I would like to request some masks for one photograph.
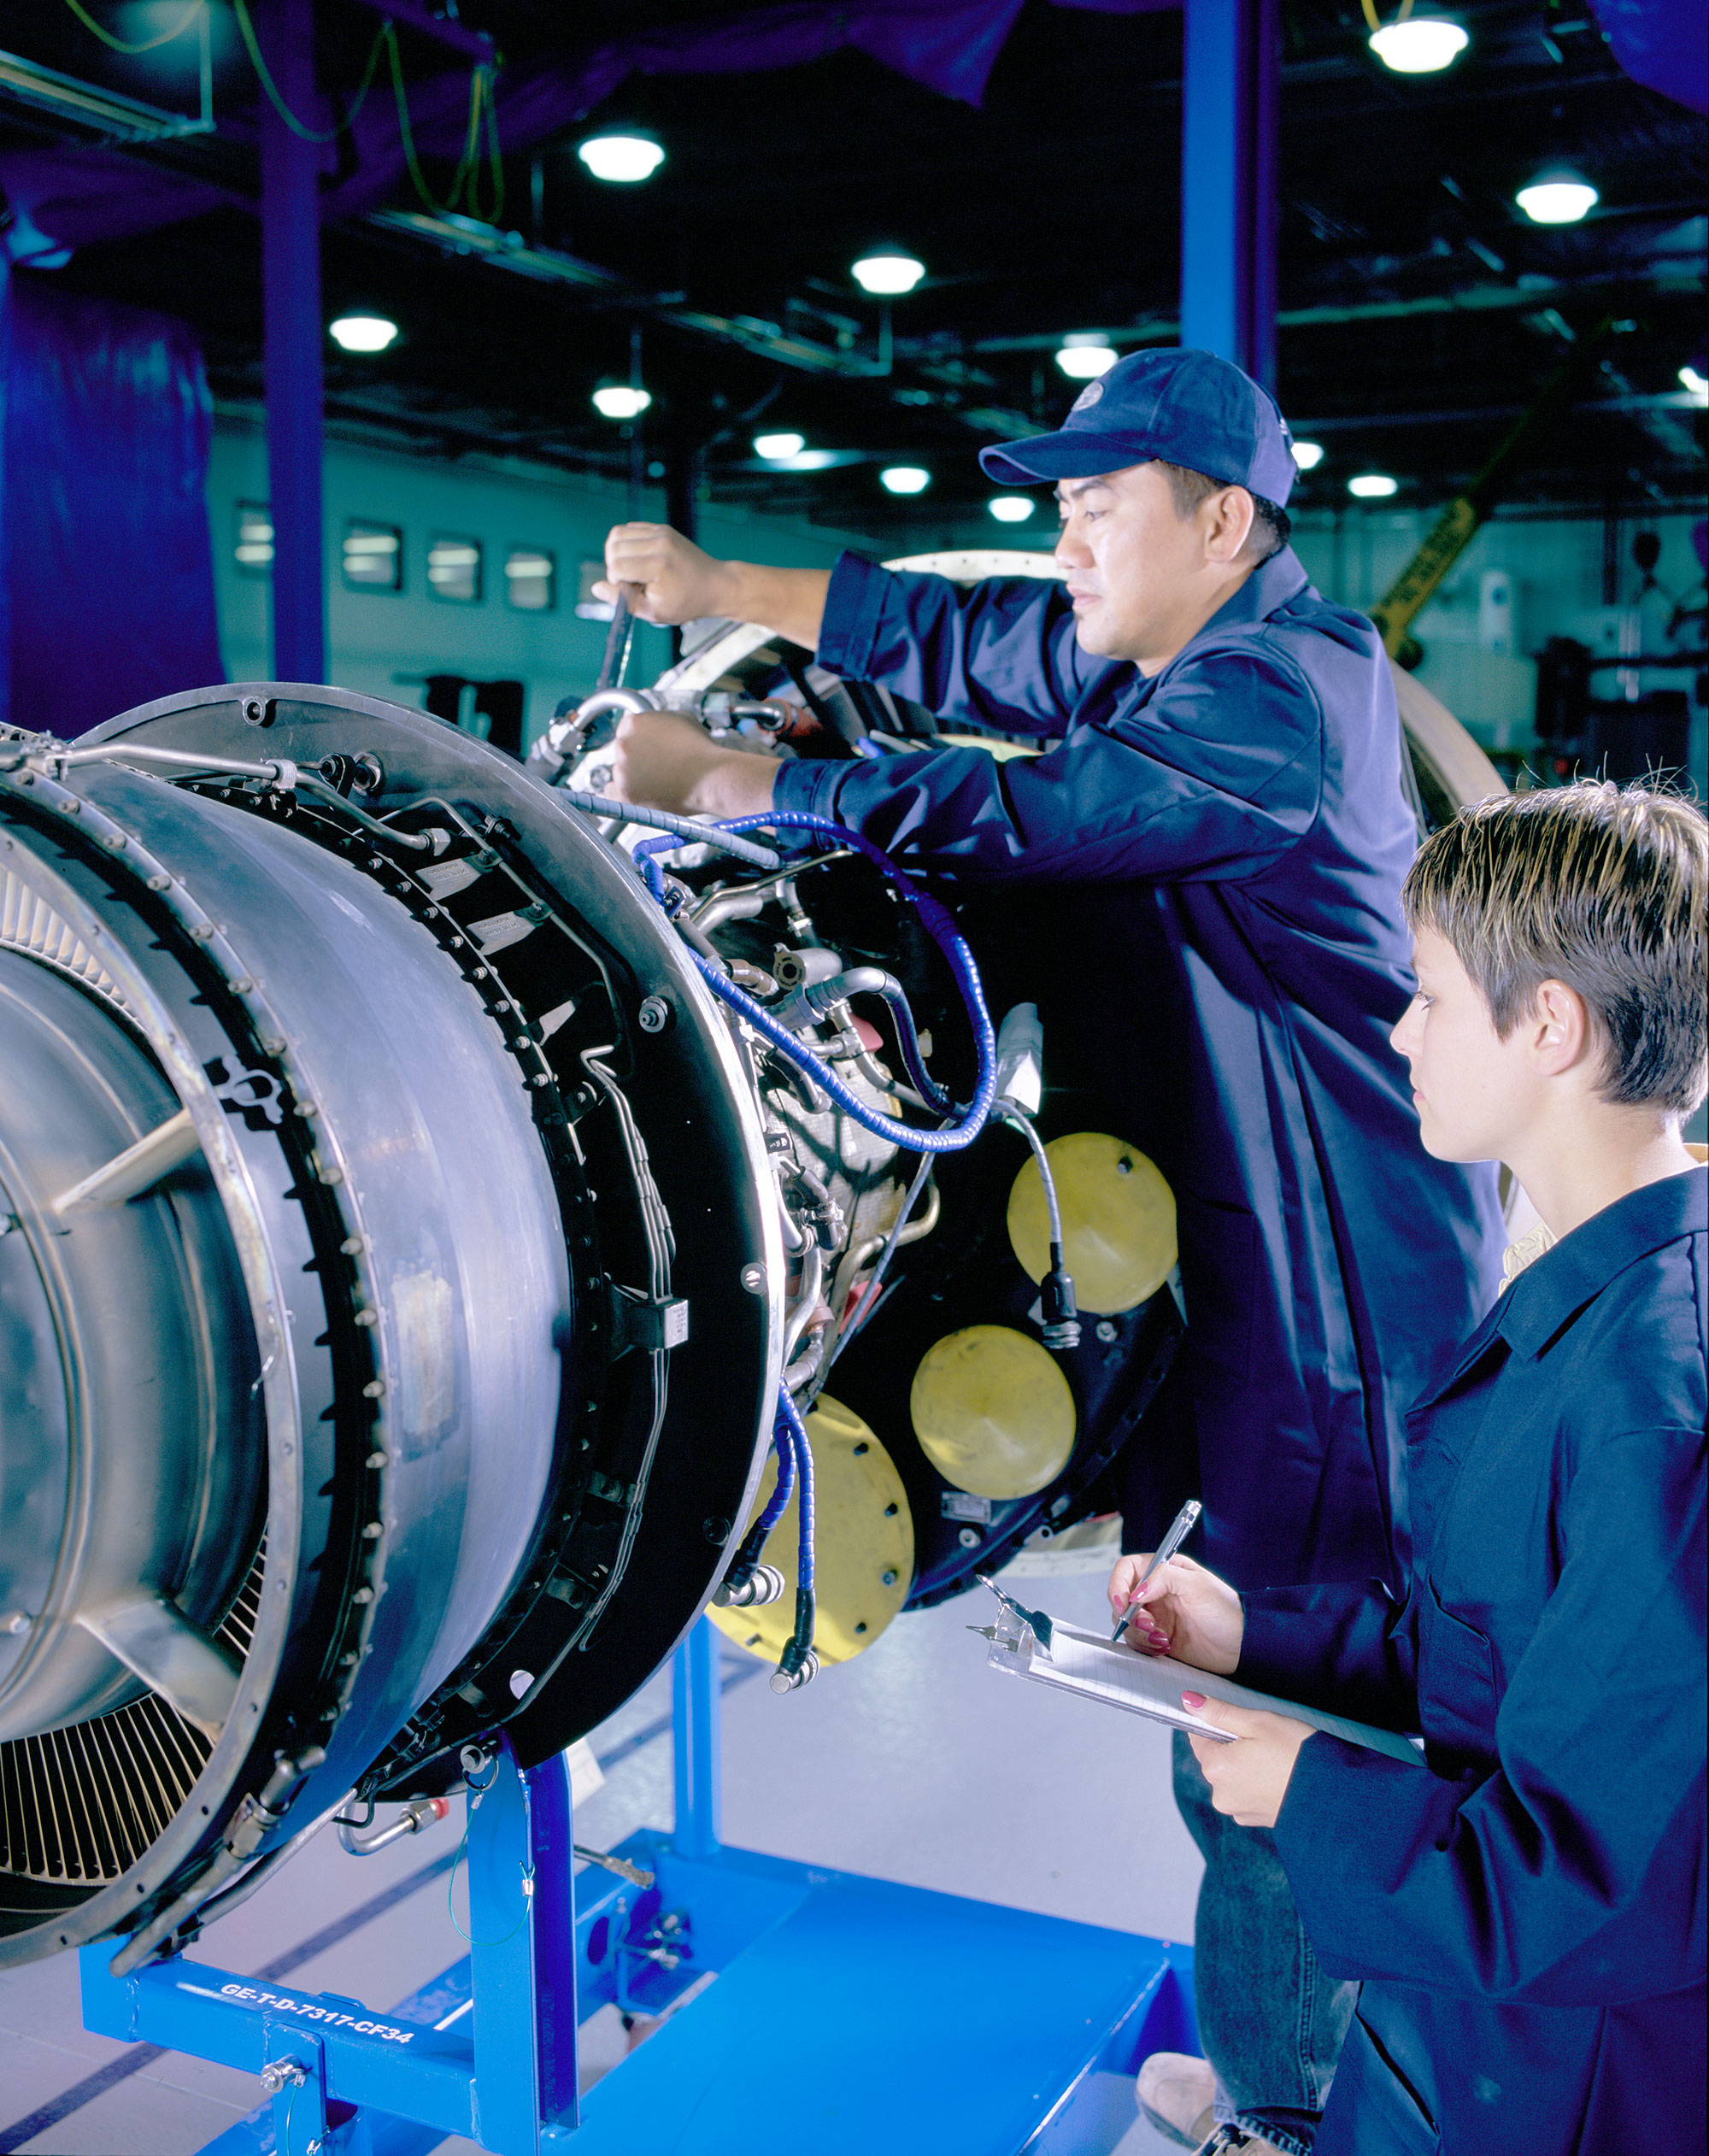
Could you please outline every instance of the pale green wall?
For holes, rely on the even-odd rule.
[[[449,672],[477,679],[519,677],[526,683],[528,738],[542,731],[557,701],[592,687],[605,645],[606,625],[576,618],[578,566],[600,558],[606,529],[627,514],[626,488],[505,459],[447,461],[332,442],[326,447],[324,485],[331,679],[337,685],[417,706],[423,690],[394,677]],[[237,503],[268,500],[265,441],[258,424],[223,414],[216,425],[207,482],[222,650],[230,679],[266,679],[270,673],[268,579],[241,573],[233,558]],[[843,544],[860,545],[859,538],[708,507],[701,538],[713,552],[795,567],[830,567]],[[400,593],[345,589],[339,571],[344,526],[349,516],[401,526],[404,533],[404,588]],[[478,604],[451,604],[432,595],[426,573],[428,543],[439,532],[475,538],[485,545],[485,596]],[[508,608],[502,593],[503,558],[514,544],[544,547],[557,558],[557,603],[551,613],[525,613]],[[646,682],[670,663],[665,632],[641,628],[629,679]],[[643,513],[662,517],[662,499],[652,490]]]

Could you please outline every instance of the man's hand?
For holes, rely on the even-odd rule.
[[[702,617],[732,614],[737,595],[732,565],[716,560],[667,525],[635,522],[616,526],[608,532],[605,548],[607,579],[594,585],[593,596],[609,603],[620,597],[637,620],[661,626],[673,626]]]
[[[1133,1607],[1127,1631],[1131,1644],[1173,1655],[1197,1668],[1223,1675],[1232,1674],[1238,1665],[1245,1615],[1237,1593],[1219,1577],[1183,1555],[1172,1558],[1135,1596],[1136,1585],[1151,1560],[1148,1553],[1122,1556],[1113,1571],[1107,1588],[1113,1619]]]
[[[636,522],[614,526],[606,539],[606,579],[593,586],[594,596],[610,602],[620,597],[639,620],[663,626],[711,616],[761,626],[812,652],[819,643],[831,579],[827,571],[785,569],[715,559],[667,526]]]
[[[1211,1788],[1213,1808],[1246,1827],[1274,1828],[1302,1744],[1314,1733],[1309,1725],[1271,1712],[1235,1707],[1189,1690],[1182,1694],[1183,1706],[1199,1717],[1233,1733],[1238,1741],[1230,1744],[1194,1736],[1189,1740],[1195,1758]]]
[[[607,791],[615,798],[678,814],[730,818],[769,810],[777,763],[770,755],[718,748],[696,723],[668,712],[625,714],[615,735],[611,754],[612,778]]]

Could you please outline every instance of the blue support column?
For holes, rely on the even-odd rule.
[[[704,1616],[674,1655],[672,1671],[675,1824],[672,1842],[678,1855],[696,1859],[716,1855],[722,1840],[721,1781],[721,1693],[719,1631]]]
[[[0,725],[9,723],[11,717],[11,653],[12,615],[9,568],[9,488],[6,467],[7,414],[10,377],[11,322],[10,260],[0,256]]]
[[[1276,258],[1279,20],[1278,0],[1185,0],[1182,181],[1181,343],[1218,352],[1273,391],[1275,378]]]
[[[318,190],[320,145],[302,139],[264,94],[261,100],[262,259],[264,309],[264,364],[273,532],[273,669],[275,679],[320,684],[326,677],[322,501],[322,336]],[[307,127],[315,123],[313,0],[266,0],[255,11],[259,41],[282,103]]]
[[[573,1883],[572,1805],[567,1764],[561,1754],[526,1774],[520,1772],[502,1739],[492,1783],[470,1806],[467,1850],[476,2104],[482,2145],[505,2156],[527,2156],[578,2124],[575,1911]]]

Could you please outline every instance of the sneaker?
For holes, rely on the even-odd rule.
[[[1282,2156],[1282,2152],[1268,2140],[1231,2124],[1218,2125],[1196,2152],[1196,2156]]]
[[[1158,2131],[1178,2146],[1196,2151],[1217,2131],[1213,2107],[1216,2083],[1214,2071],[1207,2059],[1166,2052],[1151,2054],[1145,2059],[1136,2079],[1136,2095],[1139,2109]]]

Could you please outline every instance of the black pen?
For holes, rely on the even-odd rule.
[[[1131,1612],[1139,1593],[1158,1570],[1175,1554],[1197,1520],[1202,1508],[1200,1501],[1188,1501],[1180,1511],[1142,1576],[1135,1584],[1127,1606],[1117,1624],[1113,1636],[1113,1643],[1119,1643],[1129,1623]]]

